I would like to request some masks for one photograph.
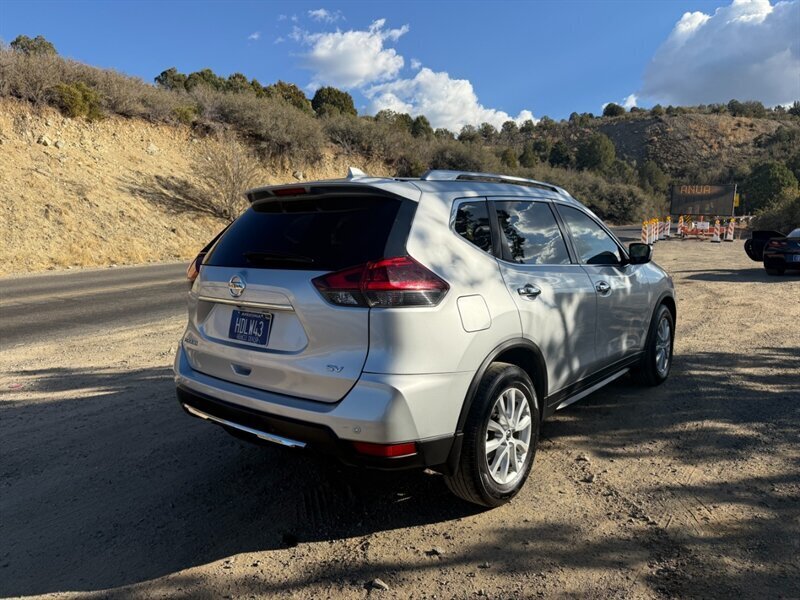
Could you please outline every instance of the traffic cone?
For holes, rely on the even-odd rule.
[[[680,215],[679,217],[677,229],[677,236],[679,237],[683,237],[684,229],[684,219],[683,215]]]
[[[724,241],[729,242],[734,242],[734,231],[735,223],[733,217],[729,220],[724,240]]]
[[[648,244],[649,242],[648,232],[647,227],[647,221],[643,221],[643,223],[641,233],[641,243]]]
[[[665,239],[670,239],[671,237],[671,227],[672,223],[671,220],[671,216],[667,216],[666,218],[665,229]]]
[[[661,221],[663,220],[659,219],[657,224],[658,228],[658,239],[661,240],[665,240],[666,238],[666,221]]]
[[[714,243],[719,243],[721,242],[720,235],[720,223],[719,219],[716,219],[713,231],[713,235],[710,241]]]

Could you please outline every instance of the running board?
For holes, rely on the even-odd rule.
[[[289,447],[304,448],[307,443],[268,433],[258,430],[211,415],[190,406],[184,403],[183,406],[186,411],[194,416],[242,431],[248,433],[266,441]]]
[[[629,367],[617,372],[584,390],[562,401],[556,408],[557,411],[568,406],[582,399],[597,390],[620,377],[630,371]]]

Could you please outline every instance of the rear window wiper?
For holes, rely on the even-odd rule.
[[[247,251],[241,255],[250,263],[266,264],[281,263],[312,264],[316,261],[311,257],[295,254],[257,251]]]

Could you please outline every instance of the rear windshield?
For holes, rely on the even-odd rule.
[[[234,222],[211,250],[203,263],[210,266],[312,270],[337,270],[375,260],[394,254],[402,253],[410,225],[411,202],[382,197],[324,197],[318,198],[271,200],[256,203]]]

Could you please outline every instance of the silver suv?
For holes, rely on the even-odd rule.
[[[521,489],[531,468],[543,419],[631,370],[650,386],[662,383],[670,372],[676,312],[672,279],[650,260],[650,246],[634,243],[627,250],[598,218],[562,189],[546,183],[491,174],[431,170],[419,179],[373,178],[352,168],[345,179],[263,187],[246,193],[251,206],[198,259],[189,298],[189,322],[174,364],[179,403],[190,414],[219,424],[236,436],[333,453],[349,464],[385,468],[428,467],[442,472],[451,491],[470,502],[493,507],[509,500]]]

